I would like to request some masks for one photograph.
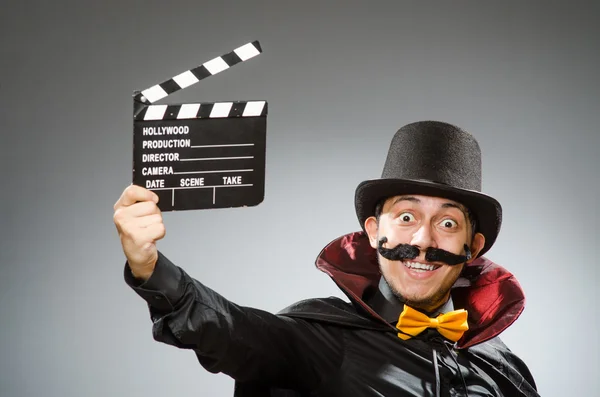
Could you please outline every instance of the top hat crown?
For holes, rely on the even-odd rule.
[[[476,218],[477,230],[485,236],[485,243],[478,256],[482,255],[489,250],[495,241],[500,230],[503,210],[497,200],[481,192],[482,180],[481,150],[475,138],[463,129],[447,123],[436,121],[420,121],[403,126],[395,134],[392,140],[380,179],[367,180],[358,185],[355,195],[355,206],[359,222],[363,228],[367,218],[374,215],[375,207],[379,201],[394,196],[404,194],[414,194],[446,198],[460,203],[466,206]]]

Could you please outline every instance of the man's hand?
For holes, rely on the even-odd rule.
[[[133,275],[137,278],[147,280],[153,272],[158,256],[156,241],[162,239],[166,232],[163,222],[161,212],[157,205],[158,196],[149,190],[137,185],[130,185],[124,191],[114,206],[114,214],[113,219],[119,234],[123,250],[127,259]]]

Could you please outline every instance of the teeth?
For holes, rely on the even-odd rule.
[[[404,262],[404,265],[409,268],[421,271],[430,271],[435,270],[436,266],[428,264],[424,264],[415,262]]]

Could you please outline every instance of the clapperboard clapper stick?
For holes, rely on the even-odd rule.
[[[204,102],[168,105],[157,105],[156,102],[207,77],[212,76],[260,54],[262,50],[258,42],[254,41],[145,90],[134,92],[133,135],[133,183],[151,190],[159,196],[159,209],[166,211],[256,206],[263,201],[265,180],[267,101]]]

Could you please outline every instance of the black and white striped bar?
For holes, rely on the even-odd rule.
[[[135,115],[135,120],[139,121],[143,120],[147,121],[156,120],[177,120],[203,118],[221,118],[244,117],[255,117],[266,116],[267,112],[267,105],[266,101],[238,101],[234,102],[193,103],[189,104],[165,105],[148,105]]]
[[[254,41],[237,48],[231,52],[215,58],[193,69],[184,72],[159,84],[157,84],[143,91],[139,94],[137,99],[141,102],[152,104],[164,98],[173,93],[190,86],[205,78],[219,73],[237,64],[250,59],[262,53],[261,47],[258,41]]]

